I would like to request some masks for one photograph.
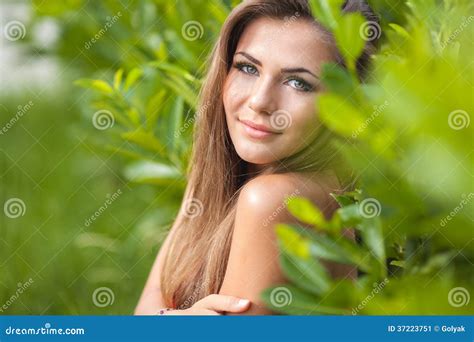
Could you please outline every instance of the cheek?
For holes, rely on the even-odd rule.
[[[235,71],[231,71],[227,77],[224,87],[223,98],[223,102],[225,110],[227,116],[236,116],[237,112],[242,109],[246,102],[250,94],[252,87],[251,83],[243,77],[242,77]]]

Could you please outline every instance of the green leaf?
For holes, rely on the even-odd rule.
[[[142,129],[138,129],[128,132],[122,133],[121,136],[124,139],[128,141],[133,142],[144,148],[157,152],[160,154],[164,154],[165,150],[161,143],[152,133],[143,131]]]
[[[102,80],[84,79],[80,79],[74,82],[74,83],[79,86],[86,88],[95,90],[105,95],[109,95],[113,93],[113,88],[106,82]]]
[[[320,258],[345,264],[351,264],[350,256],[349,258],[346,252],[335,242],[327,237],[323,237],[319,236],[315,237],[311,240],[310,250],[312,256]]]
[[[125,177],[129,180],[134,182],[149,183],[160,184],[165,183],[171,181],[179,181],[182,179],[182,175],[177,168],[173,166],[155,162],[147,161],[140,161],[131,164],[126,167],[124,171]]]
[[[381,223],[379,218],[373,219],[365,219],[356,226],[361,232],[362,239],[364,243],[383,267],[385,269],[385,261],[386,257],[384,239]],[[385,271],[383,275],[385,277]]]
[[[151,99],[147,102],[146,109],[146,124],[147,130],[152,131],[155,129],[157,120],[159,116],[160,112],[162,112],[165,101],[165,97],[168,91],[164,89],[160,89],[156,94],[151,97]]]
[[[333,94],[327,93],[321,95],[319,98],[319,105],[320,117],[325,124],[331,129],[338,133],[346,136],[350,136],[357,132],[361,131],[360,136],[366,131],[359,128],[363,127],[364,121],[362,114],[353,106],[340,96]]]
[[[341,207],[349,206],[350,205],[355,204],[355,199],[352,197],[346,194],[340,195],[332,193],[329,195],[334,198]]]
[[[276,224],[276,231],[278,239],[284,249],[288,252],[292,254],[301,258],[305,259],[309,258],[310,254],[309,249],[309,240],[303,237],[289,225],[283,224]]]
[[[128,74],[125,80],[125,83],[124,90],[127,91],[130,89],[143,74],[143,70],[139,68],[133,68]]]
[[[371,268],[373,265],[370,253],[364,250],[352,241],[346,238],[341,236],[334,238],[328,236],[324,234],[312,233],[310,236],[310,252],[312,256],[344,264],[348,264],[355,265],[365,272],[371,272]]]
[[[339,65],[332,63],[326,63],[322,65],[321,79],[322,81],[329,91],[333,92],[339,95],[346,97],[356,91],[358,85],[347,71]]]
[[[172,108],[169,114],[167,129],[168,127],[169,140],[172,142],[168,145],[173,152],[175,150],[178,144],[181,139],[180,135],[178,133],[180,128],[182,124],[182,120],[184,109],[184,101],[183,97],[178,96],[175,100]]]
[[[339,217],[342,223],[345,227],[349,227],[359,223],[360,221],[361,223],[361,218],[359,206],[358,204],[352,204],[341,208],[337,209],[336,213]]]
[[[337,45],[343,56],[350,70],[355,70],[355,63],[362,52],[365,44],[365,42],[362,36],[359,32],[365,22],[364,17],[358,13],[350,13],[340,17],[339,24],[336,28],[334,33]]]
[[[175,92],[176,95],[182,96],[189,105],[194,108],[197,102],[197,92],[190,87],[183,79],[173,75],[169,75],[167,78],[162,81],[165,85]]]
[[[341,8],[343,4],[344,0],[310,0],[309,3],[313,14],[317,20],[327,28],[332,29],[336,28],[338,24],[338,20],[340,16]]]
[[[197,79],[193,76],[186,70],[174,64],[164,62],[160,61],[156,61],[158,62],[153,62],[149,63],[149,65],[160,70],[164,71],[168,74],[173,74],[180,77],[181,78],[191,82],[198,82],[198,79]]]
[[[318,208],[309,200],[305,198],[301,197],[293,197],[289,199],[287,206],[290,213],[302,222],[315,226],[319,227],[323,227],[325,224],[325,220],[324,216]]]
[[[338,315],[345,315],[350,314],[349,310],[341,308],[337,308],[328,306],[320,305],[320,299],[295,286],[285,284],[280,286],[275,286],[264,290],[261,294],[261,298],[271,310],[291,315],[315,315],[319,314]]]
[[[299,258],[290,253],[288,253],[283,248],[280,257],[280,262],[283,271],[287,277],[289,279],[295,284],[309,292],[317,295],[321,295],[328,291],[330,287],[330,279],[325,269],[316,258],[311,258],[306,260]]]
[[[123,69],[121,68],[115,73],[114,77],[114,81],[113,85],[115,90],[119,90],[122,81],[123,73]]]
[[[446,252],[433,255],[419,270],[420,274],[433,274],[438,271],[445,268],[452,260],[457,254],[457,251],[452,250]]]
[[[135,124],[135,126],[139,126],[140,124],[140,115],[137,109],[135,108],[129,108],[126,112],[128,117],[133,124]]]
[[[405,268],[405,262],[402,260],[392,260],[390,263],[390,265],[396,266],[401,268]]]
[[[410,36],[408,32],[402,27],[401,26],[394,23],[390,23],[389,26],[390,27],[399,35],[402,37],[406,38],[410,38]]]

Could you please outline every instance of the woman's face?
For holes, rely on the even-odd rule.
[[[232,141],[239,156],[249,163],[261,165],[274,163],[299,151],[305,147],[314,139],[318,126],[315,104],[316,94],[322,89],[319,77],[322,64],[335,59],[335,50],[322,31],[310,21],[299,19],[290,22],[276,19],[260,18],[251,22],[245,29],[241,36],[233,58],[233,63],[225,82],[223,98],[228,130]]]

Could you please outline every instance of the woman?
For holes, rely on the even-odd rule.
[[[271,314],[260,299],[260,293],[270,286],[287,282],[279,266],[277,242],[273,228],[276,222],[297,223],[285,208],[286,198],[297,195],[309,198],[328,216],[338,207],[328,194],[341,190],[347,184],[336,174],[337,154],[328,142],[331,134],[318,123],[315,100],[323,89],[319,79],[323,62],[343,63],[330,34],[313,19],[307,0],[248,0],[236,7],[227,18],[211,57],[209,70],[201,93],[188,185],[180,212],[158,255],[136,310],[136,314],[196,314],[209,315],[230,313],[251,314]],[[342,10],[348,12],[359,11],[371,19],[368,6],[361,1],[347,1]],[[327,264],[334,277],[353,276],[353,270],[341,265]],[[358,71],[362,74],[367,62],[369,45],[358,61]]]

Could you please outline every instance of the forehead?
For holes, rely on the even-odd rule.
[[[314,70],[319,70],[322,62],[334,60],[335,55],[335,50],[333,45],[327,36],[319,27],[309,20],[303,19],[288,20],[268,18],[263,17],[254,20],[249,23],[240,37],[237,47],[236,52],[245,51],[265,64],[277,66],[282,68],[295,67],[305,67]]]

